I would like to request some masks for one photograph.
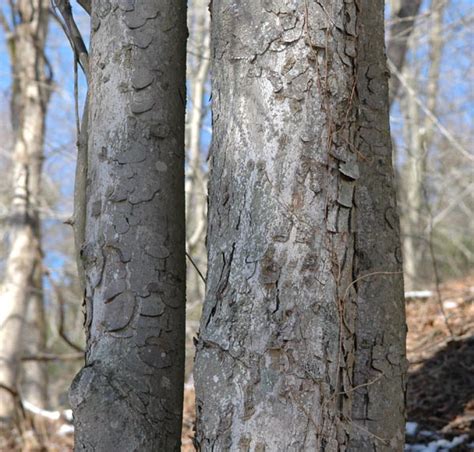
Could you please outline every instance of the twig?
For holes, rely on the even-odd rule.
[[[343,301],[345,301],[346,300],[349,289],[353,286],[358,282],[362,280],[371,276],[380,275],[394,275],[401,274],[404,272],[400,271],[395,272],[381,271],[376,271],[361,276],[357,278],[348,285],[346,289],[344,294]]]
[[[336,394],[337,395],[346,395],[359,389],[365,387],[369,386],[375,383],[381,379],[384,375],[382,372],[381,374],[372,380],[368,382],[361,384],[358,385],[351,388],[346,391],[341,392]]]
[[[389,59],[387,62],[390,70],[392,72],[397,76],[404,88],[413,98],[415,102],[419,105],[422,110],[431,120],[438,129],[443,136],[452,144],[454,148],[464,156],[471,161],[474,161],[474,156],[464,149],[464,148],[457,140],[441,123],[434,114],[434,113],[427,108],[424,104],[422,100],[418,97],[416,93],[409,85],[409,84],[401,73],[397,69]]]
[[[54,9],[52,10],[52,14],[60,24],[70,43],[76,58],[82,68],[88,82],[89,80],[89,66],[88,53],[81,34],[74,19],[71,6],[69,0],[51,0],[54,8],[58,8],[63,20],[59,18]]]
[[[430,220],[429,241],[429,247],[435,279],[435,284],[437,299],[440,311],[443,317],[445,325],[449,332],[451,339],[455,339],[455,335],[448,320],[447,315],[444,309],[440,287],[440,279],[438,266],[433,243],[433,217],[431,211],[428,206]]]
[[[76,57],[74,60],[74,104],[76,128],[76,139],[78,143],[81,129],[81,127],[79,115],[79,106],[78,83],[78,61]]]
[[[26,355],[21,358],[22,361],[67,361],[78,360],[84,358],[84,352],[79,352],[78,353],[62,354],[53,354],[47,353],[32,355]]]
[[[22,420],[24,422],[27,418],[25,410],[22,403],[20,393],[14,388],[8,386],[0,382],[0,389],[1,389],[9,393],[12,397],[14,401],[14,404],[18,411],[21,416],[20,420],[16,415],[16,421],[19,431],[23,434]]]
[[[68,338],[65,332],[65,326],[64,303],[65,305],[64,299],[60,290],[51,276],[49,270],[45,269],[44,274],[48,278],[57,298],[59,307],[59,323],[58,332],[60,336],[70,347],[79,352],[84,353],[83,348],[76,344]]]
[[[76,0],[79,5],[90,15],[91,15],[91,0]]]
[[[382,443],[387,446],[389,444],[387,440],[369,431],[369,430],[353,421],[352,419],[347,416],[343,415],[343,416],[349,423],[365,433],[381,442]]]
[[[188,253],[189,252],[185,252],[186,256],[190,261],[193,266],[200,277],[204,283],[205,285],[206,281],[206,280],[202,273],[199,269],[197,265],[192,258]]]
[[[6,18],[1,10],[0,11],[0,24],[4,29],[5,34],[8,35],[11,33],[11,29]]]
[[[294,403],[296,403],[298,406],[308,418],[312,423],[315,428],[317,435],[321,434],[322,425],[317,423],[313,417],[312,413],[307,411],[303,404],[300,403],[294,396],[292,390],[290,390],[289,393],[290,397]]]
[[[2,389],[10,393],[10,394],[15,400],[19,400],[20,398],[18,391],[2,383],[0,383],[0,389]]]

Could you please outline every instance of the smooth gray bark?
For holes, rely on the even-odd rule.
[[[186,0],[169,2],[161,0],[138,2],[94,0],[92,4],[92,25],[89,90],[85,238],[81,251],[86,279],[86,314],[87,348],[85,365],[72,383],[70,397],[75,416],[76,450],[178,451],[180,442],[184,369],[185,259],[184,203],[184,145]]]
[[[26,317],[26,322],[27,326],[24,333],[24,351],[26,355],[33,356],[41,355],[46,352],[47,326],[45,315],[43,279],[43,266],[40,258],[39,259],[33,273]],[[40,408],[48,408],[48,379],[47,364],[39,360],[23,361],[22,389],[22,398]]]
[[[330,2],[270,0],[260,2],[223,0],[212,4],[213,138],[210,165],[207,287],[195,364],[197,428],[197,447],[205,451],[402,451],[404,442],[405,328],[398,219],[395,200],[388,115],[388,76],[384,52],[383,2],[378,0],[334,0]]]

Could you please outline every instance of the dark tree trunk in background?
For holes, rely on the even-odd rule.
[[[185,257],[184,200],[184,126],[185,92],[186,0],[170,1],[157,0],[138,2],[94,0],[92,4],[92,25],[88,121],[85,238],[81,250],[86,279],[87,341],[86,364],[72,384],[70,398],[74,410],[76,433],[76,450],[125,451],[179,451],[184,371]]]
[[[390,20],[391,24],[389,30],[389,38],[387,48],[387,57],[392,63],[397,70],[401,73],[403,69],[409,45],[409,39],[413,31],[416,19],[420,10],[422,0],[391,0],[391,15]],[[391,78],[389,96],[391,105],[396,98],[400,87],[400,80],[394,73]]]
[[[353,427],[348,450],[367,451],[402,451],[404,446],[405,426],[405,400],[407,367],[406,352],[406,329],[399,218],[396,203],[394,176],[392,164],[386,59],[384,48],[384,23],[383,0],[365,0],[360,3],[358,30],[359,42],[358,48],[357,89],[359,100],[358,132],[356,146],[359,152],[360,179],[354,194],[356,236],[355,249],[354,288],[357,292],[355,332],[355,358],[352,384],[353,390],[352,413]]]
[[[395,200],[388,115],[388,75],[384,53],[383,2],[378,0],[315,2],[225,0],[212,2],[213,123],[214,131],[210,165],[207,289],[196,358],[197,443],[202,451],[265,451],[402,451],[404,441],[405,331],[399,228]]]

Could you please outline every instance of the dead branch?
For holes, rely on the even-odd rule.
[[[91,0],[77,0],[77,2],[90,16],[91,12]]]
[[[72,361],[82,359],[84,358],[84,352],[76,352],[78,353],[60,354],[56,354],[46,353],[31,355],[26,355],[21,358],[22,361],[47,361],[45,362],[52,361]]]
[[[79,29],[74,19],[71,6],[69,0],[52,0],[53,6],[59,10],[62,20],[57,14],[53,7],[52,13],[53,17],[58,21],[70,43],[75,56],[75,60],[79,63],[86,77],[87,81],[89,81],[89,69],[88,52]]]

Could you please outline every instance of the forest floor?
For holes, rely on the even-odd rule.
[[[405,452],[443,452],[448,450],[458,452],[474,450],[474,275],[466,278],[441,284],[439,288],[432,287],[432,297],[407,299],[406,307],[408,328],[407,345],[409,368],[407,403],[408,419]],[[64,419],[49,421],[35,417],[21,434],[10,432],[0,432],[0,451],[20,451],[24,452],[41,451],[71,451],[73,442],[72,426]],[[182,452],[190,452],[195,450],[192,443],[194,419],[194,388],[188,383],[185,388],[185,398],[182,445]]]
[[[427,298],[413,298],[407,300],[406,309],[408,329],[407,340],[407,355],[409,362],[409,371],[407,401],[408,421],[407,427],[406,452],[441,452],[447,450],[458,452],[474,450],[474,275],[463,279],[451,281],[431,289],[432,295]],[[183,442],[182,452],[194,452],[192,443],[194,416],[194,392],[190,385],[186,390],[185,400]]]
[[[407,355],[409,362],[409,371],[407,401],[408,420],[407,431],[407,444],[418,444],[406,447],[407,451],[442,451],[446,450],[461,451],[474,450],[474,275],[462,280],[456,280],[440,285],[439,292],[433,287],[433,296],[427,299],[417,299],[407,300],[406,308],[408,329],[407,344]],[[427,445],[425,449],[418,448],[423,444]]]

